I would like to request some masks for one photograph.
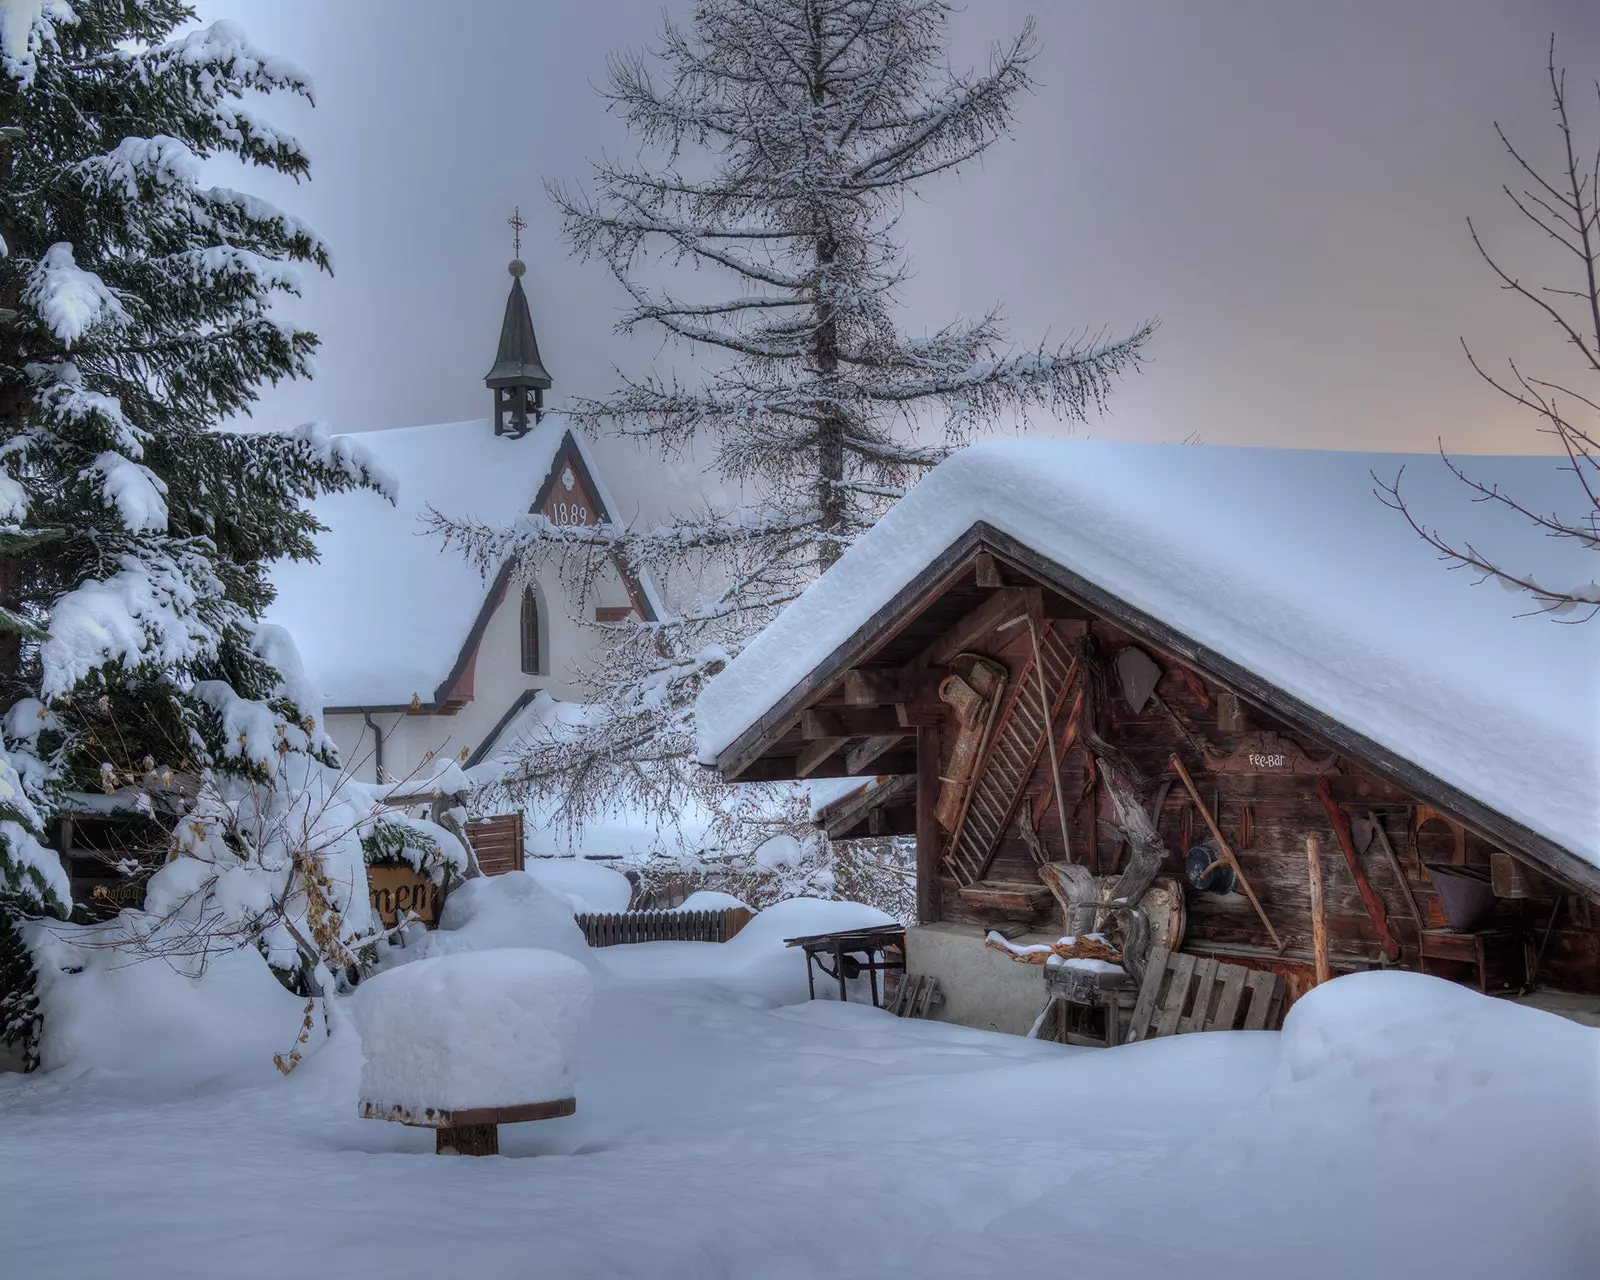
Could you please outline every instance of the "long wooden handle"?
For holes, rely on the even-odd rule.
[[[1175,754],[1170,757],[1170,764],[1183,783],[1219,846],[1277,950],[1281,953],[1285,947],[1260,903],[1236,857],[1211,816],[1186,768]]]
[[[1320,845],[1317,835],[1309,835],[1306,839],[1306,846],[1316,984],[1321,985],[1331,979],[1327,929],[1320,861]]]

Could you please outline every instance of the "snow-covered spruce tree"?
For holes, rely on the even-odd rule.
[[[235,778],[243,785],[273,786],[285,772],[264,762],[296,753],[327,767],[335,760],[310,704],[278,667],[274,639],[255,625],[272,592],[265,573],[274,559],[312,557],[316,524],[300,501],[321,491],[388,485],[353,445],[316,424],[285,433],[223,433],[216,423],[249,407],[263,383],[308,373],[315,336],[268,314],[273,298],[299,289],[299,264],[328,269],[328,250],[308,227],[254,197],[201,181],[202,160],[221,153],[298,177],[308,170],[301,146],[252,113],[243,100],[253,92],[312,93],[302,72],[253,48],[232,23],[181,31],[195,15],[175,0],[5,0],[0,11],[0,546],[4,554],[1,677],[9,767],[0,768],[0,894],[9,913],[64,915],[69,905],[59,862],[38,840],[65,791],[126,791],[176,822],[195,802],[193,780]]]
[[[1013,349],[997,310],[908,337],[897,325],[897,292],[908,266],[894,229],[907,197],[979,156],[1006,133],[1035,49],[1031,24],[995,55],[987,74],[957,75],[945,69],[946,0],[700,0],[687,29],[668,25],[654,57],[626,56],[612,66],[608,97],[654,162],[596,164],[592,192],[551,187],[574,248],[607,264],[631,300],[620,331],[656,331],[687,344],[698,378],[690,384],[662,372],[627,381],[607,400],[578,402],[570,413],[580,424],[650,442],[668,456],[694,447],[739,503],[690,513],[659,527],[556,528],[535,516],[508,530],[480,528],[440,513],[435,526],[487,567],[516,554],[527,564],[558,557],[578,587],[612,560],[703,588],[678,617],[610,627],[605,661],[589,675],[596,708],[579,733],[568,726],[524,741],[506,787],[557,793],[567,820],[580,823],[620,797],[672,812],[692,793],[736,823],[774,811],[763,802],[731,807],[710,775],[692,766],[691,702],[702,683],[929,468],[980,430],[1011,423],[1033,407],[1080,421],[1102,404],[1116,375],[1135,368],[1153,327],[1147,323],[1123,338]],[[698,269],[684,293],[648,283],[677,265]]]

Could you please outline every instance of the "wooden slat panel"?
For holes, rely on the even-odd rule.
[[[1186,953],[1179,953],[1171,959],[1172,979],[1152,1036],[1167,1036],[1175,1033],[1194,973],[1197,957]]]
[[[1183,1034],[1205,1031],[1212,995],[1212,989],[1219,965],[1216,957],[1203,957],[1195,967],[1195,988],[1191,1012],[1180,1020],[1176,1034]]]
[[[1266,1030],[1272,1010],[1273,997],[1280,982],[1276,975],[1261,971],[1252,971],[1246,981],[1251,997],[1249,1009],[1242,1030]]]
[[[1224,975],[1216,1012],[1208,1027],[1212,1030],[1233,1030],[1247,972],[1242,966],[1228,965],[1223,967]]]
[[[1158,1000],[1168,967],[1169,951],[1162,945],[1153,948],[1147,962],[1146,975],[1131,1017],[1126,1042],[1130,1044],[1148,1038],[1151,1019],[1156,1009]]]

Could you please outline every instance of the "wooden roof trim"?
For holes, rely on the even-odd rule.
[[[891,628],[901,612],[920,600],[922,606],[903,620],[909,623],[961,576],[979,550],[989,552],[1129,632],[1173,654],[1226,687],[1304,729],[1323,744],[1360,763],[1382,779],[1448,812],[1489,840],[1526,855],[1570,885],[1600,895],[1600,870],[1564,847],[1494,809],[1362,733],[1279,688],[1251,670],[1213,650],[981,520],[955,540],[893,598],[719,756],[715,765],[728,777],[747,768],[805,707],[825,696],[852,669],[894,638]]]
[[[804,708],[832,692],[849,670],[866,661],[893,638],[888,626],[904,611],[916,608],[905,619],[909,624],[964,574],[968,557],[980,546],[983,526],[975,524],[935,559],[817,667],[719,754],[714,766],[731,781],[764,752],[770,740],[780,736]]]

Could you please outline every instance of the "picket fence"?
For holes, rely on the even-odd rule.
[[[653,910],[616,913],[578,913],[575,918],[589,945],[596,947],[656,941],[726,942],[738,933],[751,918],[751,912],[740,907],[720,910]]]

